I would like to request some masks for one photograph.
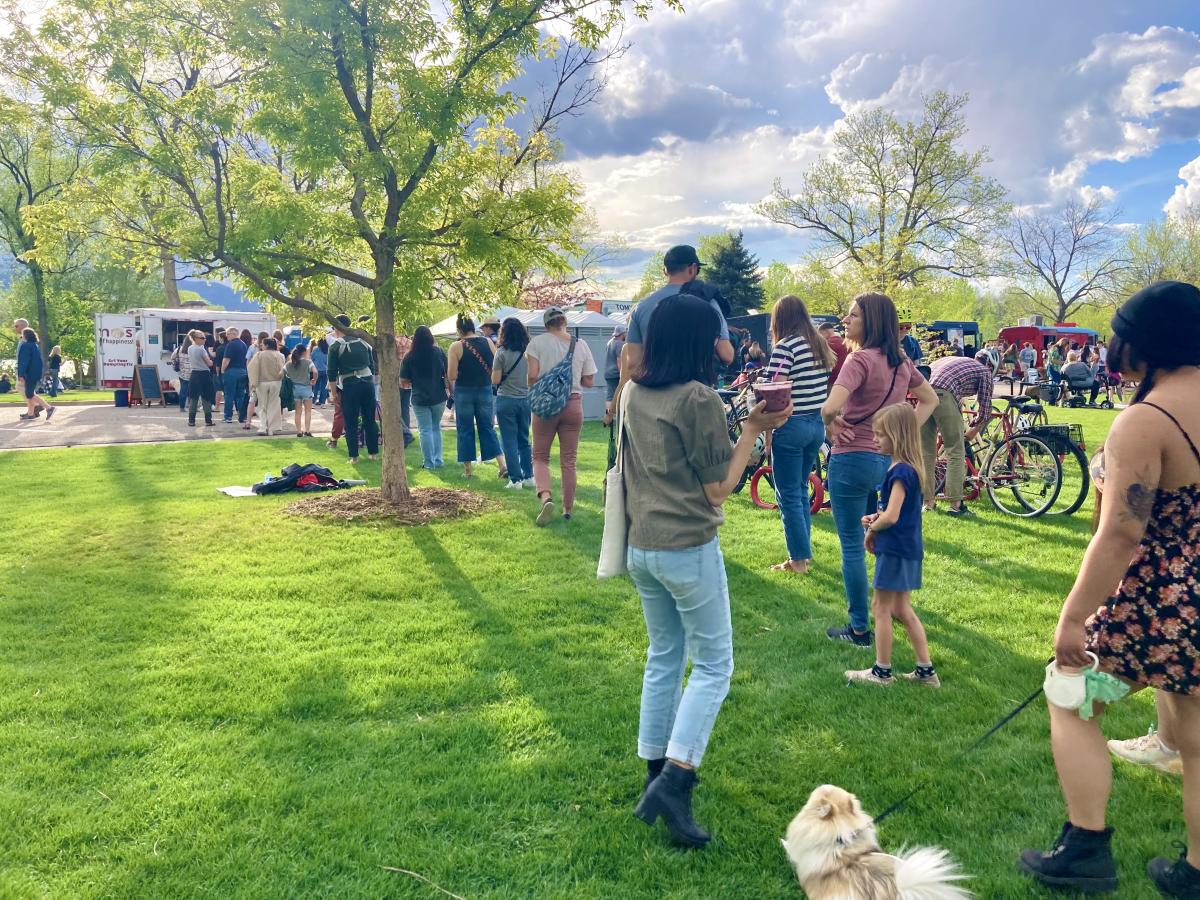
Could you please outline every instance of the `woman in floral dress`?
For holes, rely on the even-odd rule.
[[[1106,441],[1101,464],[1104,492],[1096,531],[1060,617],[1055,637],[1055,659],[1063,668],[1088,666],[1088,650],[1096,654],[1102,669],[1122,679],[1134,690],[1157,688],[1182,760],[1185,816],[1190,848],[1177,862],[1154,858],[1146,869],[1163,897],[1200,897],[1200,564],[1200,406],[1195,399],[1200,393],[1200,289],[1180,282],[1160,282],[1133,295],[1114,316],[1109,366],[1142,383],[1133,404],[1117,417]],[[1115,890],[1117,879],[1105,817],[1112,780],[1111,760],[1097,718],[1085,722],[1076,712],[1049,705],[1053,753],[1069,816],[1056,843],[1047,854],[1028,849],[1021,854],[1020,867],[1044,884],[1088,891]]]

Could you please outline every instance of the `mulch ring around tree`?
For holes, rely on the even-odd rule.
[[[284,510],[286,514],[320,519],[405,525],[424,525],[436,521],[481,513],[486,508],[487,500],[474,493],[443,488],[420,488],[411,490],[411,501],[400,506],[385,499],[379,488],[358,488],[354,490],[325,493],[304,499],[290,505]]]

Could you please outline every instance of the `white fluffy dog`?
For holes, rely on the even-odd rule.
[[[973,895],[956,885],[964,877],[943,849],[930,848],[902,851],[898,856],[882,853],[877,842],[873,819],[863,811],[857,797],[837,786],[824,785],[814,790],[806,804],[791,822],[782,843],[803,888],[810,900],[963,900]]]

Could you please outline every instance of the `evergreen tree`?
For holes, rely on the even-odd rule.
[[[758,259],[744,247],[743,232],[734,233],[729,234],[725,240],[713,241],[710,246],[715,244],[709,257],[706,253],[705,264],[701,278],[718,288],[732,308],[732,315],[739,316],[758,310],[764,305],[765,299]]]

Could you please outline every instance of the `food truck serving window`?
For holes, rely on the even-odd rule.
[[[180,320],[164,319],[162,323],[162,333],[163,349],[169,352],[182,343],[190,330],[200,330],[210,337],[213,333],[213,321]]]

